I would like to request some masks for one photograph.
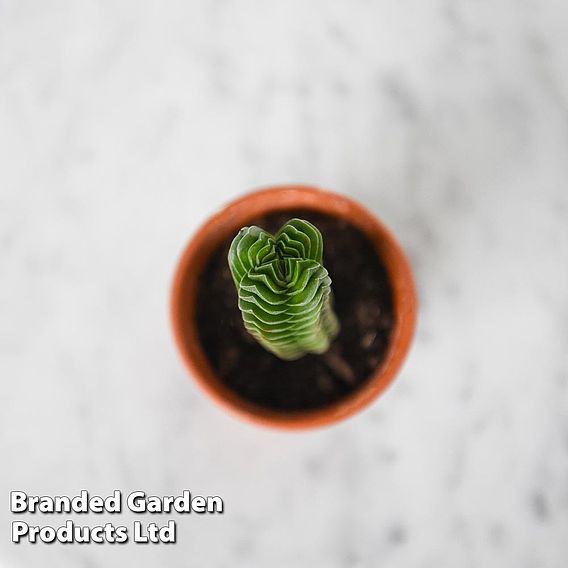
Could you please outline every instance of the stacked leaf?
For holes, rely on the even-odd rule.
[[[296,359],[308,353],[324,353],[339,331],[339,324],[332,308],[331,280],[327,271],[322,264],[323,244],[321,233],[312,223],[298,219],[291,219],[274,236],[255,225],[241,229],[231,244],[228,257],[230,269],[237,289],[239,306],[246,329],[261,345],[281,358],[288,360]]]

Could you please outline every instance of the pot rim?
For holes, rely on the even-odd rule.
[[[176,267],[170,294],[170,321],[177,350],[188,372],[206,395],[234,415],[254,423],[287,430],[305,429],[330,425],[353,415],[370,405],[392,382],[407,355],[414,333],[417,315],[416,291],[409,262],[394,236],[380,220],[367,209],[349,197],[308,185],[277,185],[251,191],[231,201],[206,220],[198,229],[183,249]],[[259,215],[296,208],[311,209],[320,213],[344,219],[361,230],[371,242],[387,271],[393,294],[394,325],[385,355],[371,376],[357,389],[328,406],[317,409],[281,412],[262,407],[246,400],[223,384],[210,365],[200,343],[194,312],[198,280],[202,270],[211,254],[223,240],[247,224],[246,217],[250,220]]]

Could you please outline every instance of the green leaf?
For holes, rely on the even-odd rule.
[[[228,256],[229,267],[238,292],[238,302],[246,329],[262,346],[282,359],[291,360],[296,359],[308,353],[324,353],[339,331],[339,324],[332,307],[331,278],[322,263],[323,243],[321,233],[312,223],[299,219],[291,219],[273,236],[259,227],[252,226],[241,229],[231,244]]]

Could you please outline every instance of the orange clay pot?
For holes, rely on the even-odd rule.
[[[249,193],[230,203],[208,220],[197,232],[183,251],[176,270],[171,293],[171,321],[178,350],[187,369],[204,392],[226,409],[256,424],[286,429],[303,429],[329,425],[344,419],[362,410],[381,394],[395,377],[409,349],[416,323],[417,300],[410,266],[398,243],[388,229],[370,212],[354,201],[344,196],[307,186],[291,185],[273,187]],[[373,244],[387,271],[393,294],[394,323],[389,346],[382,361],[369,379],[357,389],[342,399],[326,407],[314,410],[281,412],[261,407],[245,400],[223,384],[210,365],[201,346],[195,316],[198,281],[210,255],[224,240],[231,237],[254,218],[268,213],[290,209],[304,209],[344,219],[362,231]]]

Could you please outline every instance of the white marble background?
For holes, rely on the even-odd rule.
[[[565,0],[205,1],[0,1],[0,567],[231,567],[563,568],[568,565],[568,5]],[[205,400],[186,377],[173,349],[167,318],[168,288],[178,252],[197,225],[228,199],[258,185],[291,181],[317,184],[349,194],[373,209],[397,234],[413,261],[421,299],[421,315],[414,348],[396,384],[369,410],[336,428],[297,435],[259,430],[228,417]],[[223,517],[179,517],[177,546],[11,545],[8,491],[19,488],[33,494],[71,494],[83,488],[106,495],[116,488],[168,495],[187,488],[197,493],[223,495],[227,508]],[[36,515],[29,522],[56,524],[60,520]]]

